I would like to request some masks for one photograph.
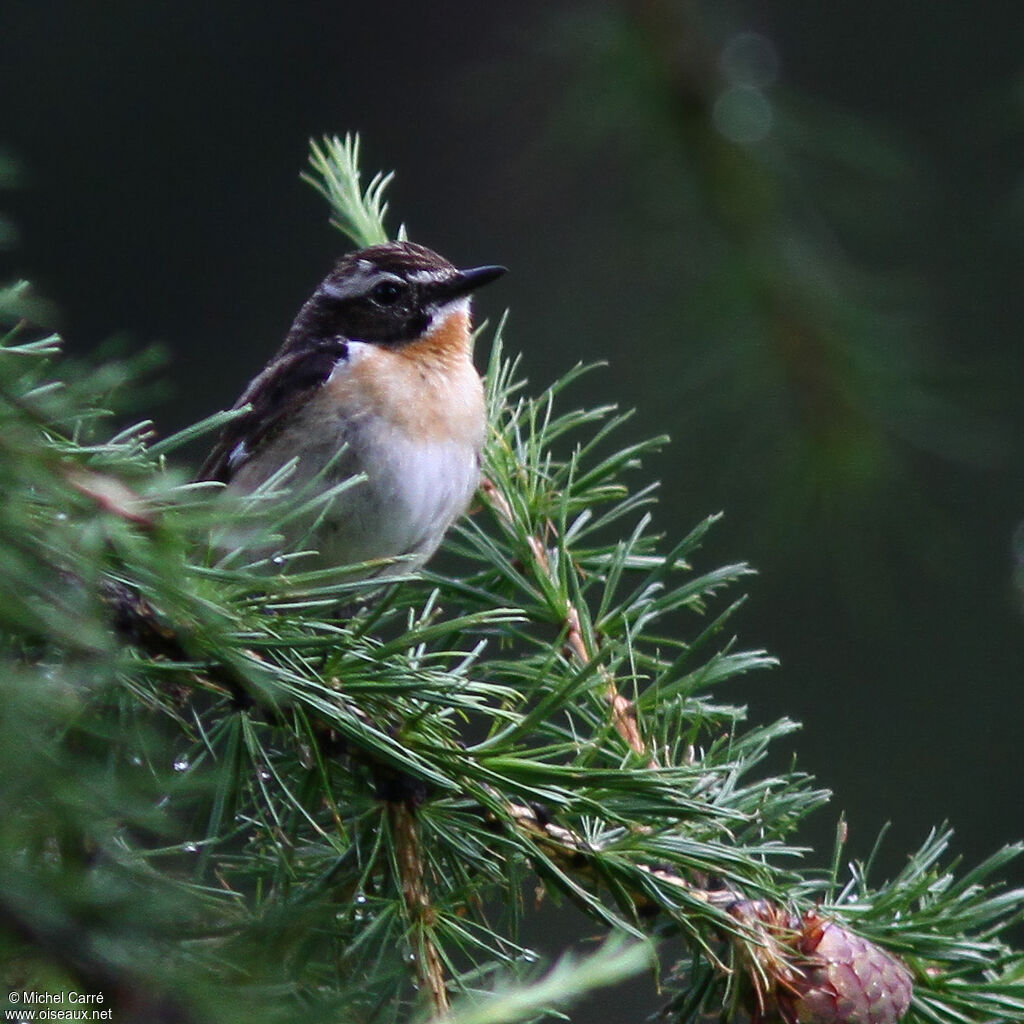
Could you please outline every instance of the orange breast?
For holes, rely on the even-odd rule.
[[[416,342],[394,349],[370,345],[341,373],[336,374],[328,384],[332,398],[347,415],[358,419],[378,417],[410,436],[429,441],[450,439],[478,447],[483,443],[484,423],[484,404],[482,383],[471,359],[471,341],[468,311],[458,310],[452,313],[433,331]]]

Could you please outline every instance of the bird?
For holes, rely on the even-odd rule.
[[[322,493],[353,477],[351,487],[338,488],[325,510],[293,528],[304,545],[317,553],[306,569],[376,563],[358,575],[380,578],[416,570],[436,551],[450,526],[467,508],[479,484],[486,423],[483,383],[472,361],[471,293],[506,273],[506,267],[490,265],[459,269],[432,249],[407,241],[394,241],[344,254],[300,309],[279,350],[242,393],[233,409],[242,411],[224,427],[196,479],[219,482],[235,494],[249,494],[294,462],[289,484],[293,493]]]

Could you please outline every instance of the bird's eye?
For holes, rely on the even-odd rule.
[[[373,302],[380,306],[390,306],[395,304],[403,294],[404,290],[402,285],[395,281],[387,280],[377,284],[370,290],[370,296]]]

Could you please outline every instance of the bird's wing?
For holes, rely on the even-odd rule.
[[[251,409],[228,423],[195,479],[229,483],[240,468],[248,462],[261,447],[274,437],[291,415],[299,410],[328,379],[339,361],[347,358],[347,348],[341,338],[334,344],[311,350],[287,352],[278,356],[252,381],[233,408],[240,409],[248,405]]]

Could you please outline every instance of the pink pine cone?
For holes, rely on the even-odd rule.
[[[912,978],[906,967],[893,955],[836,923],[819,918],[810,912],[801,923],[802,936],[799,946],[807,961],[801,964],[802,976],[795,980],[792,1007],[794,1019],[802,1024],[897,1024],[909,1008],[912,992]]]

